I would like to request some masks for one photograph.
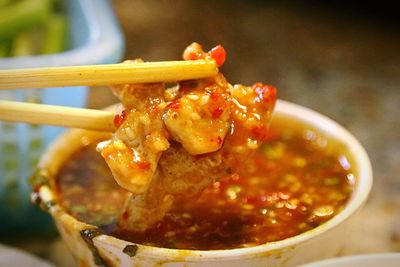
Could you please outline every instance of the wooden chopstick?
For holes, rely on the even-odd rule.
[[[34,124],[40,124],[85,129],[89,130],[113,132],[115,130],[113,122],[114,114],[108,111],[88,109],[39,104],[0,100],[0,120],[11,122],[20,122]]]
[[[80,66],[57,67],[25,69],[0,70],[0,89],[15,89],[56,87],[69,86],[88,86],[111,85],[129,83],[168,82],[173,82],[183,80],[198,79],[217,75],[218,70],[215,61],[211,59],[209,60],[177,61],[149,62],[129,64],[112,64],[102,65]]]

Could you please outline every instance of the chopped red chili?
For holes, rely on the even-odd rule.
[[[220,118],[223,113],[225,108],[226,108],[226,102],[222,93],[217,92],[213,90],[209,92],[210,99],[209,110],[211,113],[211,115],[212,119],[216,119]]]
[[[122,125],[126,118],[126,113],[124,109],[121,113],[122,114],[116,114],[114,117],[114,125],[117,129]]]
[[[126,210],[124,213],[123,211],[122,217],[125,221],[126,220],[129,218],[129,214]]]
[[[275,87],[271,85],[266,85],[262,83],[255,83],[253,86],[258,96],[258,97],[261,101],[270,102],[272,98],[273,99],[277,99],[276,98],[277,91]]]
[[[137,162],[136,165],[137,165],[139,169],[144,170],[150,170],[151,166],[151,164],[147,162]]]
[[[218,119],[222,114],[224,110],[222,109],[224,108],[219,107],[215,109],[212,113],[212,118],[214,119]]]
[[[256,139],[257,140],[263,141],[265,139],[268,132],[268,129],[264,126],[257,126],[252,128],[252,137]]]
[[[222,144],[223,140],[220,135],[219,137],[218,135],[217,140],[217,144],[220,145]]]
[[[171,109],[176,110],[180,109],[181,105],[180,101],[176,100],[174,100],[166,106],[166,109]]]
[[[218,67],[221,67],[225,61],[226,59],[226,52],[222,45],[217,45],[217,46],[211,49],[209,53],[211,56],[216,62]]]

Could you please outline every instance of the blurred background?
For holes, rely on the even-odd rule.
[[[132,0],[96,1],[98,10],[85,13],[72,12],[80,4],[86,9],[92,1],[56,1],[67,14],[66,46],[41,59],[40,64],[79,64],[110,63],[125,59],[141,58],[146,61],[174,60],[179,59],[184,48],[193,41],[199,42],[207,50],[220,43],[227,50],[227,61],[221,70],[231,83],[251,84],[258,81],[276,85],[280,98],[311,108],[339,122],[357,137],[369,153],[374,171],[374,188],[367,204],[360,214],[358,227],[354,229],[354,236],[342,254],[400,251],[400,117],[398,111],[400,107],[400,19],[394,5],[384,1],[372,4],[337,1],[330,3],[323,1],[225,1],[197,1],[193,0],[159,1]],[[71,260],[67,250],[54,231],[44,231],[39,227],[34,231],[25,224],[23,237],[20,230],[8,228],[7,233],[0,233],[0,242],[27,250],[60,266],[71,266]],[[80,92],[81,104],[93,108],[101,108],[117,101],[107,88],[97,87]],[[82,17],[97,15],[102,18],[92,24],[104,23],[99,27],[82,27]],[[16,67],[31,65],[37,59],[23,56],[23,61],[19,61]],[[0,59],[0,68],[8,67],[10,54]],[[0,224],[6,224],[8,217],[0,213]],[[4,159],[6,153],[4,144],[0,152]],[[112,16],[114,11],[115,20],[103,22]],[[66,58],[52,58],[52,56],[64,56],[68,53]],[[85,54],[76,53],[86,47]],[[58,96],[42,97],[51,100]],[[57,135],[55,130],[50,139]],[[0,15],[0,30],[2,20]]]

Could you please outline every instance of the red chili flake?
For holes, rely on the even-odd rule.
[[[122,215],[122,217],[125,221],[126,220],[129,218],[129,213],[126,211],[124,211]]]
[[[274,86],[270,85],[268,87],[269,91],[268,89],[268,100],[271,101],[275,101],[277,96],[277,90]]]
[[[256,93],[260,99],[266,101],[266,102],[275,101],[277,92],[277,90],[274,86],[270,85],[266,85],[262,83],[258,82],[259,83],[256,83],[252,86]]]
[[[212,92],[209,92],[211,102],[212,101],[214,101],[214,102],[219,100],[220,96],[220,94],[215,91],[210,91]]]
[[[117,130],[121,125],[122,125],[126,118],[126,113],[124,109],[121,113],[122,114],[116,114],[114,117],[114,125]]]
[[[149,170],[151,168],[151,164],[147,162],[137,162],[137,165],[139,169],[144,170]]]
[[[219,107],[215,109],[212,113],[212,118],[214,119],[218,119],[222,114],[224,110],[222,109],[224,108]]]
[[[178,100],[174,100],[166,106],[166,109],[172,109],[176,110],[180,109],[180,102]]]
[[[210,110],[212,118],[214,119],[218,119],[222,114],[226,105],[225,101],[222,94],[217,92],[214,90],[213,90],[209,92],[210,100],[209,110]]]
[[[220,145],[221,145],[223,141],[221,137],[219,135],[217,138],[217,144]]]
[[[212,58],[216,61],[218,67],[222,66],[226,59],[226,52],[222,45],[217,45],[216,47],[212,48],[210,52],[209,53]]]
[[[268,129],[264,126],[256,126],[251,129],[252,137],[258,140],[263,141],[267,136]]]

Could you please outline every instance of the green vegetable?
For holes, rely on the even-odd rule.
[[[17,33],[22,30],[30,28],[46,22],[51,12],[51,4],[50,0],[22,0],[10,5],[8,5],[0,9],[0,39],[5,39],[10,38]]]
[[[51,2],[52,7],[55,12],[62,13],[64,9],[64,0],[52,0],[52,4]]]
[[[10,51],[11,56],[25,56],[35,54],[34,45],[34,37],[35,31],[31,30],[27,31],[22,32],[15,37],[12,43],[11,52]]]
[[[46,25],[45,29],[43,46],[41,50],[41,54],[51,54],[60,52],[64,50],[66,46],[67,26],[67,18],[63,15],[57,14],[53,14],[49,19],[48,23]]]
[[[7,57],[9,54],[9,46],[10,46],[8,42],[0,42],[0,58],[5,57]]]
[[[1,8],[7,5],[12,1],[10,0],[0,0],[0,8]]]

